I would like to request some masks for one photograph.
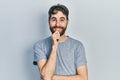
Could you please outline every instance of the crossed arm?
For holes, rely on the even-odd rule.
[[[63,75],[54,75],[54,72],[56,67],[56,63],[57,53],[56,53],[58,45],[58,41],[55,41],[60,38],[60,35],[58,31],[56,31],[52,36],[53,42],[52,49],[49,57],[48,60],[40,60],[36,63],[38,63],[38,67],[41,75],[42,80],[88,80],[87,65],[84,65],[77,68],[77,75],[61,76]]]
[[[38,62],[38,66],[42,79],[43,80],[88,80],[87,65],[84,65],[77,68],[77,73],[79,74],[75,75],[64,76],[60,75],[54,75],[54,73],[56,65],[56,50],[53,46],[49,59],[47,60],[39,60]]]
[[[76,75],[63,76],[59,75],[54,75],[54,71],[49,72],[51,71],[48,70],[48,72],[46,67],[46,72],[42,72],[42,67],[41,70],[39,65],[39,69],[41,73],[40,73],[43,80],[88,80],[87,67],[85,64],[84,66],[78,67],[77,70],[78,74]],[[46,62],[46,60],[40,60],[39,62],[38,60],[38,65],[43,64],[47,63]],[[51,70],[54,68],[51,67],[52,65],[53,64],[49,65],[50,66],[49,69]],[[44,69],[44,68],[43,67],[43,69]],[[43,75],[43,73],[44,73],[44,74]]]
[[[55,80],[88,80],[87,77],[88,79],[87,74],[87,66],[85,65],[83,66],[78,68],[77,70],[78,74],[76,75],[62,76],[60,76],[54,75],[52,79]]]

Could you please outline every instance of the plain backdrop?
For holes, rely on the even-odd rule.
[[[70,12],[70,16],[69,14],[70,21],[67,29],[66,34],[78,40],[82,41],[85,47],[88,64],[89,74],[89,80],[120,80],[120,62],[119,64],[120,58],[120,0],[73,0],[75,1],[67,0],[0,0],[0,80],[39,80],[39,72],[37,66],[34,66],[32,62],[33,62],[33,44],[37,41],[44,38],[48,37],[51,34],[49,30],[48,22],[48,13],[49,7],[53,5],[58,3],[66,5],[69,8]]]

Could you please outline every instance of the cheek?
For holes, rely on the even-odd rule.
[[[69,23],[67,21],[62,24],[65,26]]]
[[[55,22],[49,22],[50,27],[51,26],[54,26],[55,24]]]
[[[67,23],[63,24],[60,25],[65,28],[66,26],[67,28]]]

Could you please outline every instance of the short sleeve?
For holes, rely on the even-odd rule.
[[[81,44],[77,47],[76,52],[76,67],[77,67],[87,64],[87,62],[85,54],[85,50],[83,44]]]
[[[43,59],[47,59],[46,56],[46,55],[43,48],[41,44],[37,43],[33,46],[34,55],[34,59],[33,64],[36,65],[37,65],[37,61]]]

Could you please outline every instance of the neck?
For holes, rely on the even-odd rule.
[[[64,33],[62,36],[60,36],[59,42],[63,42],[68,39],[67,38],[67,37]]]

